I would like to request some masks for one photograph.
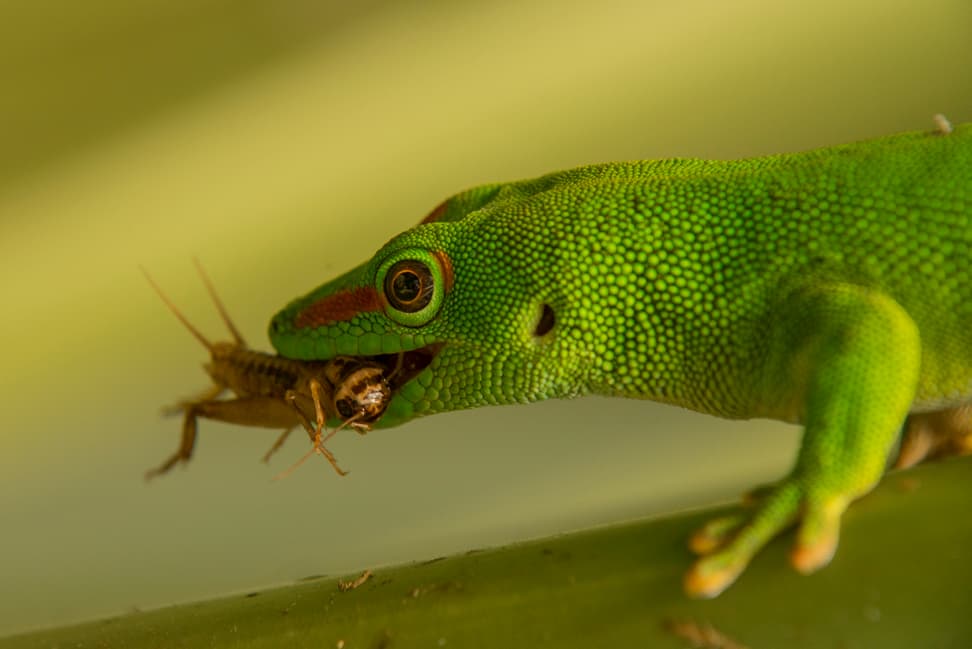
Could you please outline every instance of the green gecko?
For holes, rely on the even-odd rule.
[[[925,427],[951,420],[957,434],[967,436],[972,425],[972,138],[972,122],[952,129],[942,118],[939,128],[800,153],[733,161],[678,159],[592,165],[523,181],[482,186],[451,196],[415,227],[390,240],[370,260],[287,305],[270,322],[270,339],[281,356],[320,361],[338,356],[371,356],[391,367],[394,395],[378,427],[394,426],[419,416],[465,408],[594,394],[649,399],[727,418],[770,418],[804,425],[803,442],[793,469],[747,512],[710,522],[689,543],[700,556],[685,578],[690,595],[715,597],[735,580],[757,551],[784,529],[798,522],[791,562],[805,574],[828,564],[836,549],[842,512],[879,481],[908,413]]]

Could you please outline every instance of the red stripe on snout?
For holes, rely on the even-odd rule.
[[[295,324],[296,328],[312,328],[349,320],[360,313],[379,311],[383,309],[381,300],[376,290],[372,287],[365,286],[338,292],[323,298],[313,303],[301,311],[296,317]]]

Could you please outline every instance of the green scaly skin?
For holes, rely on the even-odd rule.
[[[430,350],[431,363],[398,390],[379,426],[395,426],[418,416],[465,408],[595,394],[650,399],[728,418],[766,417],[804,424],[803,444],[794,468],[747,513],[711,522],[692,539],[692,548],[702,555],[685,578],[689,594],[713,597],[732,583],[763,544],[795,521],[800,521],[792,563],[805,573],[827,564],[836,548],[840,517],[849,503],[876,485],[907,414],[954,409],[972,399],[972,123],[948,133],[917,132],[802,153],[736,161],[670,160],[597,165],[561,172],[526,181],[480,187],[452,196],[417,226],[390,240],[371,260],[289,304],[270,323],[271,342],[283,356],[306,360]],[[385,275],[401,260],[415,260],[398,283],[386,286]],[[421,308],[408,314],[399,309],[396,296]],[[408,273],[425,267],[428,277]]]

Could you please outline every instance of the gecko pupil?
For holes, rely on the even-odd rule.
[[[421,279],[413,272],[408,270],[404,270],[397,275],[394,280],[394,289],[397,297],[403,302],[413,302],[420,292],[421,288]]]
[[[432,275],[427,265],[421,262],[412,260],[404,260],[394,264],[389,270],[386,277],[384,286],[386,297],[393,308],[409,313],[418,311],[428,305],[433,295],[433,282]]]

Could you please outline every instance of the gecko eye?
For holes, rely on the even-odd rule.
[[[386,315],[397,323],[411,327],[423,326],[435,317],[442,304],[444,295],[449,291],[452,283],[452,266],[445,252],[419,249],[406,249],[391,255],[379,265],[375,278],[375,287],[383,297]]]
[[[431,273],[427,265],[420,261],[414,260],[402,260],[392,265],[385,276],[384,291],[390,305],[397,310],[409,313],[413,313],[427,306],[432,299],[434,291],[434,281]]]

